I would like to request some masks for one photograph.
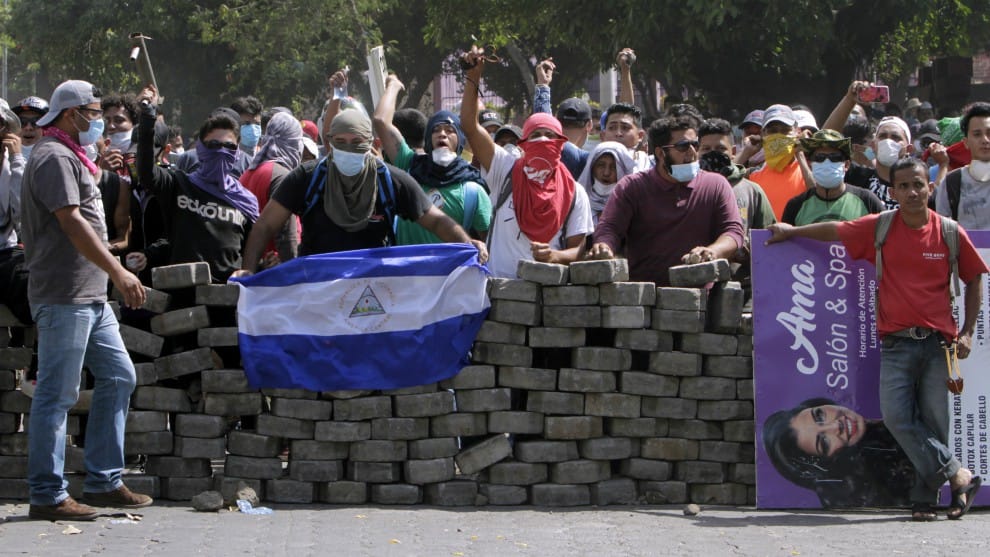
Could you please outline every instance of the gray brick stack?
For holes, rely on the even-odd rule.
[[[267,502],[285,503],[573,506],[651,503],[753,504],[755,497],[751,316],[742,314],[742,289],[725,279],[722,261],[671,270],[678,287],[657,288],[651,283],[630,283],[625,260],[574,263],[571,267],[522,261],[518,280],[491,279],[492,310],[477,337],[471,365],[442,383],[389,391],[315,392],[253,389],[228,352],[236,343],[236,287],[209,284],[208,268],[198,265],[157,268],[146,308],[157,313],[147,330],[127,326],[125,340],[136,362],[139,376],[126,431],[127,452],[147,457],[146,474],[128,476],[127,484],[164,498],[184,500],[212,488],[230,498],[239,486],[249,485]],[[17,388],[15,371],[0,369],[0,497],[25,498],[26,436],[21,425],[31,402]],[[0,363],[12,369],[30,365],[31,349],[1,348]],[[81,468],[81,448],[69,447],[67,461]],[[0,327],[12,319],[0,308]]]

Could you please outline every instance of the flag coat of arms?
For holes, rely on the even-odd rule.
[[[477,250],[468,244],[433,244],[370,249],[300,257],[254,276],[230,280],[240,286],[238,309],[239,344],[245,371],[251,385],[258,388],[298,388],[317,391],[400,388],[436,382],[456,375],[469,361],[468,354],[490,306],[486,290],[488,270],[477,261]]]

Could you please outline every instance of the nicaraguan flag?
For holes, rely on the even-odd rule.
[[[252,386],[259,388],[299,388],[317,391],[364,389],[390,389],[426,384],[449,378],[469,363],[468,353],[490,306],[486,291],[487,269],[477,262],[477,250],[468,244],[434,244],[351,251],[301,257],[250,277],[231,280],[241,285],[238,306],[239,343],[246,374]]]

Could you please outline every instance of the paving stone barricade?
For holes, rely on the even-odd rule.
[[[230,500],[239,486],[251,486],[265,502],[288,503],[575,506],[644,503],[754,504],[755,490],[751,315],[743,314],[743,290],[729,280],[726,261],[671,268],[671,288],[629,281],[625,259],[557,265],[521,261],[517,280],[491,279],[491,310],[476,339],[471,365],[441,383],[387,391],[318,392],[251,388],[239,363],[236,326],[237,286],[212,284],[205,263],[156,268],[142,314],[124,314],[120,332],[136,364],[138,381],[126,427],[126,452],[144,471],[125,475],[128,486],[164,499],[186,500],[213,488]],[[32,365],[34,332],[27,328],[24,347],[0,347],[0,498],[26,499],[28,397],[17,378]],[[82,490],[84,411],[69,416],[66,464],[72,494]],[[22,326],[0,305],[0,328]]]

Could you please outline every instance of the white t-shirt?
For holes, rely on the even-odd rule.
[[[531,241],[520,229],[516,218],[512,196],[510,194],[506,201],[494,214],[493,231],[489,246],[489,256],[488,267],[496,277],[516,278],[518,260],[532,260]],[[491,191],[490,196],[492,201],[493,211],[501,193],[511,179],[512,168],[518,157],[500,146],[496,146],[490,168],[482,173]],[[585,189],[576,184],[574,205],[564,227],[568,236],[587,235],[595,231],[589,201]],[[558,231],[550,243],[552,249],[561,250],[566,248],[566,241]]]
[[[990,181],[980,182],[973,178],[966,166],[961,171],[961,182],[957,221],[966,231],[990,229],[990,186]],[[936,190],[936,209],[938,213],[951,218],[951,210],[945,180]]]

